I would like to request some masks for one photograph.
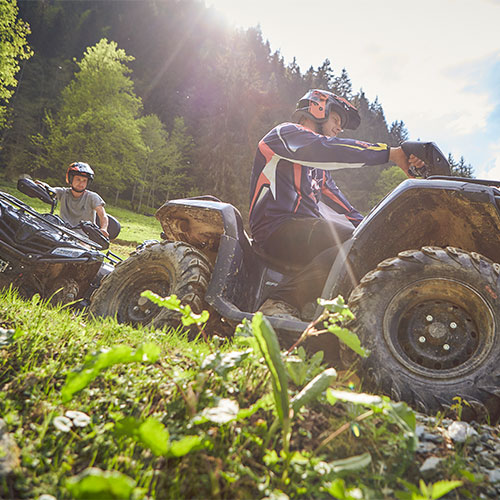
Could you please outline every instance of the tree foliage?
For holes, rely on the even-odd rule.
[[[29,25],[25,22],[17,17],[18,11],[16,0],[2,0],[0,3],[0,128],[5,126],[7,118],[7,105],[14,92],[17,83],[16,76],[20,68],[19,61],[30,57],[32,52],[27,42],[26,38],[30,31]]]
[[[397,166],[392,166],[382,171],[379,176],[370,194],[370,202],[372,206],[379,202],[382,198],[396,187],[407,178],[406,174]]]
[[[189,152],[192,147],[192,138],[188,135],[183,117],[175,117],[173,128],[169,135],[163,124],[155,114],[143,117],[140,121],[141,134],[145,147],[144,153],[141,159],[140,177],[136,185],[132,201],[139,212],[143,205],[154,207],[168,199],[197,193],[192,187],[193,182],[189,157]]]
[[[125,64],[134,59],[118,48],[116,43],[103,40],[86,51],[81,61],[76,63],[79,70],[68,86],[62,92],[60,109],[55,116],[47,115],[46,120],[48,130],[47,139],[38,136],[39,143],[44,146],[46,152],[44,168],[51,177],[60,178],[65,166],[73,161],[85,161],[91,164],[96,172],[96,184],[109,193],[122,191],[139,177],[138,161],[145,148],[141,135],[138,119],[142,104],[140,99],[134,93],[132,80],[126,75],[131,71]]]
[[[466,164],[463,155],[458,162],[455,160],[451,154],[449,154],[448,161],[450,165],[452,175],[460,177],[471,178],[473,177],[473,168],[471,164]]]
[[[144,204],[158,206],[167,198],[186,196],[195,193],[209,193],[236,205],[245,216],[247,211],[250,172],[257,143],[268,130],[278,123],[289,119],[297,101],[310,87],[322,87],[350,99],[359,109],[362,120],[358,130],[345,132],[342,136],[374,142],[384,142],[393,146],[410,137],[402,119],[388,125],[381,101],[369,101],[364,91],[354,89],[346,68],[338,68],[328,59],[318,66],[302,71],[296,61],[286,64],[279,51],[273,52],[258,27],[238,31],[224,23],[214,9],[206,7],[202,0],[133,0],[118,2],[104,2],[97,0],[65,1],[19,0],[20,14],[32,25],[35,56],[26,63],[13,112],[13,127],[3,138],[2,162],[12,177],[21,170],[50,175],[78,154],[91,154],[99,170],[97,179],[108,193],[115,181],[121,197],[131,201],[140,210]],[[335,179],[354,205],[362,212],[371,209],[370,194],[380,174],[388,165],[336,173]],[[75,61],[90,47],[95,47],[103,37],[116,43],[114,51],[133,55],[134,59],[119,60],[115,66],[120,78],[107,67],[102,75],[88,61],[84,69]],[[29,143],[29,136],[48,136],[55,133],[54,124],[60,129],[60,137],[53,135],[61,147],[52,150],[53,171],[41,160],[47,153],[41,142]],[[127,110],[127,119],[116,117]]]

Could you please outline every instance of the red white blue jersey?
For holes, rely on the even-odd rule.
[[[258,242],[262,242],[282,223],[292,217],[321,217],[318,203],[321,201],[337,212],[345,215],[355,226],[364,218],[348,201],[332,179],[330,172],[340,169],[351,168],[358,168],[364,165],[375,165],[387,163],[389,156],[389,147],[385,144],[372,144],[356,140],[323,136],[295,123],[283,123],[274,128],[260,141],[253,166],[251,182],[249,222],[253,238]]]

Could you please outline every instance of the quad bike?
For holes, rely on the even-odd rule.
[[[30,179],[20,179],[17,186],[19,190],[30,197],[37,198],[51,205],[51,213],[42,214],[8,193],[0,191],[0,288],[5,288],[12,284],[25,297],[30,297],[37,293],[43,298],[51,298],[53,302],[62,304],[75,303],[75,307],[82,308],[88,306],[91,293],[99,286],[101,279],[112,271],[119,258],[110,252],[105,255],[101,252],[109,247],[109,240],[102,234],[97,226],[90,222],[82,222],[74,227],[68,225],[58,216],[53,213],[57,202],[54,192],[47,186],[38,185]],[[120,229],[118,221],[110,215],[110,237],[116,237]]]
[[[407,179],[384,198],[356,228],[351,239],[345,242],[329,273],[322,297],[333,298],[340,294],[348,298],[348,304],[356,318],[349,326],[372,353],[362,364],[363,376],[368,385],[425,412],[433,412],[453,406],[457,395],[465,401],[462,416],[470,419],[488,416],[495,421],[500,415],[500,182],[452,177],[447,160],[433,143],[405,142],[402,146],[408,157],[412,153],[425,162],[425,167],[417,173],[424,179]],[[163,240],[142,246],[109,275],[92,297],[90,310],[96,315],[116,315],[120,322],[161,326],[176,320],[172,312],[158,309],[140,295],[143,290],[149,289],[163,296],[175,294],[195,311],[207,308],[227,322],[234,324],[252,316],[271,289],[296,270],[264,254],[246,235],[240,213],[231,205],[208,197],[168,201],[155,213],[163,228]],[[306,322],[277,317],[268,317],[284,344],[291,344],[307,326]],[[315,337],[327,359],[333,360],[341,352],[334,335]],[[318,306],[316,317],[322,312]]]

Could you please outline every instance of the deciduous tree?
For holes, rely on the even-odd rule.
[[[2,0],[0,3],[0,129],[6,126],[7,110],[7,105],[14,92],[17,83],[16,76],[20,68],[19,60],[28,59],[32,55],[32,51],[27,43],[26,36],[31,32],[28,24],[17,17],[18,13],[18,9],[16,0]]]
[[[46,148],[45,167],[52,176],[60,176],[64,170],[62,166],[77,160],[89,162],[96,172],[96,184],[108,194],[113,192],[117,198],[119,193],[134,183],[139,178],[138,159],[144,155],[145,147],[139,125],[139,116],[142,106],[141,99],[135,95],[132,81],[127,75],[130,71],[126,64],[134,59],[118,48],[116,43],[102,39],[99,43],[87,49],[81,61],[77,62],[79,70],[72,81],[62,92],[61,107],[54,117],[47,115],[46,120],[49,131],[46,139],[40,136],[36,138]]]

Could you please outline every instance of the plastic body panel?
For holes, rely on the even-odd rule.
[[[500,246],[498,236],[500,232],[500,191],[495,185],[450,177],[424,180],[409,179],[402,183],[376,206],[355,230],[351,239],[345,242],[330,271],[322,296],[332,298],[340,293],[346,298],[362,277],[385,259],[396,256],[400,252],[425,246],[452,246],[482,254],[496,262],[500,262]],[[231,204],[207,200],[184,199],[169,201],[156,212],[167,239],[184,241],[206,252],[214,266],[212,277],[205,300],[225,318],[235,322],[251,317],[270,289],[287,277],[256,254],[246,233],[239,213]],[[269,318],[275,328],[291,332],[301,332],[308,324],[275,318]]]

